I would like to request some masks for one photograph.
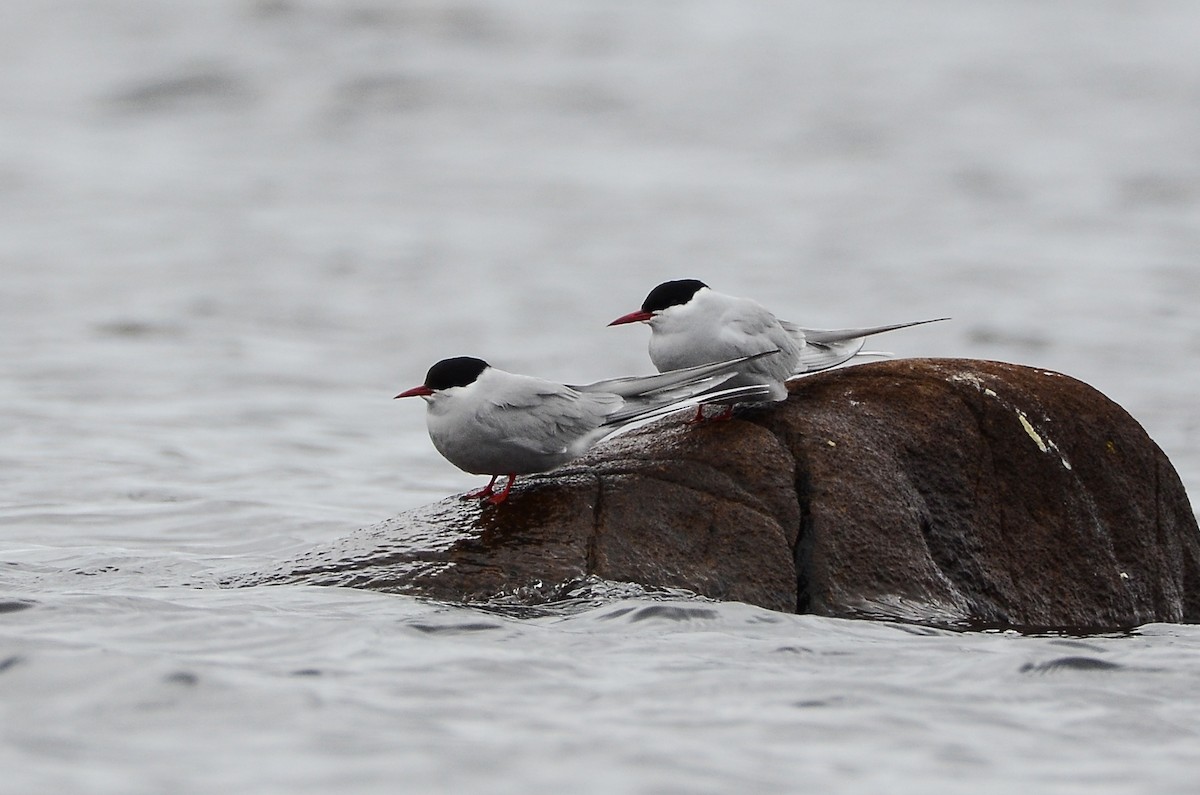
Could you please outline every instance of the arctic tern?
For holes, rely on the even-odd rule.
[[[769,388],[768,400],[781,401],[787,398],[786,381],[798,375],[832,367],[851,359],[860,352],[867,336],[936,321],[930,320],[863,328],[828,330],[809,329],[781,320],[754,300],[717,293],[698,279],[666,281],[650,291],[639,310],[622,316],[611,322],[610,326],[641,322],[650,325],[649,356],[660,372],[756,354],[774,349],[780,351],[777,355],[751,358],[741,365],[737,376],[724,383],[727,388],[750,384],[766,384]],[[725,401],[728,413],[733,406]]]
[[[430,440],[445,459],[468,473],[493,476],[487,486],[463,496],[498,504],[506,500],[517,475],[548,471],[581,455],[601,439],[633,424],[711,399],[742,397],[764,399],[768,390],[743,376],[737,389],[711,391],[755,361],[778,353],[775,349],[713,363],[666,371],[656,375],[615,378],[577,387],[502,371],[475,357],[457,357],[441,360],[429,369],[423,384],[400,393],[396,398],[422,397],[427,405],[426,421]],[[507,476],[507,484],[500,492],[494,489],[498,477]]]

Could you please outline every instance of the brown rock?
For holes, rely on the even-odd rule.
[[[945,619],[1003,625],[1101,627],[1127,626],[1152,621],[1200,620],[1200,533],[1182,484],[1164,454],[1124,410],[1085,384],[1057,373],[992,362],[948,360],[901,360],[853,368],[802,381],[783,411],[757,411],[752,418],[777,434],[796,457],[802,525],[798,555],[801,611],[832,615],[874,614],[921,619],[940,613]]]
[[[748,423],[735,422],[689,427],[676,418],[625,434],[552,474],[521,479],[507,502],[496,507],[452,498],[400,515],[306,556],[267,579],[337,585],[419,594],[441,599],[484,602],[515,594],[532,602],[560,596],[565,587],[588,577],[689,590],[714,598],[744,601],[792,613],[796,607],[796,577],[792,555],[799,518],[791,456],[769,432]]]
[[[1060,374],[1002,363],[959,360],[895,360],[824,372],[796,381],[788,402],[743,410],[735,421],[690,427],[673,417],[608,441],[566,468],[519,482],[508,502],[493,508],[450,499],[397,517],[268,575],[267,580],[335,584],[471,601],[552,599],[587,577],[690,590],[712,598],[744,601],[778,610],[903,619],[939,624],[1107,628],[1157,621],[1200,621],[1200,534],[1183,486],[1164,454],[1125,411],[1085,384]]]

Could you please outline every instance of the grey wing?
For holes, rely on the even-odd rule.
[[[726,340],[735,344],[739,351],[754,353],[772,349],[782,350],[786,354],[797,343],[782,327],[782,323],[768,310],[755,302],[743,298],[722,316],[721,331]]]
[[[534,388],[494,397],[478,411],[476,421],[488,428],[494,438],[540,455],[555,455],[563,453],[604,424],[610,414],[620,409],[625,401],[615,394],[583,394],[570,387],[543,381]]]
[[[949,318],[936,319],[871,327],[828,330],[803,328],[791,322],[779,321],[782,328],[794,339],[800,342],[799,367],[796,374],[830,368],[847,361],[857,355],[864,345],[867,337],[877,334],[932,322],[938,322]]]
[[[575,390],[588,393],[611,393],[627,398],[642,396],[659,398],[665,400],[681,400],[718,385],[733,375],[745,363],[778,353],[777,349],[725,361],[672,370],[647,376],[634,376],[608,379],[585,385],[569,387]]]
[[[752,381],[756,375],[764,376],[770,381],[782,383],[795,373],[804,353],[804,340],[795,336],[773,314],[758,306],[759,311],[742,312],[728,318],[722,328],[722,333],[731,339],[742,350],[778,350],[778,355],[768,357],[742,369]]]
[[[861,335],[853,335],[842,338],[828,338],[817,340],[823,332],[803,328],[793,323],[781,321],[781,326],[799,345],[798,365],[793,374],[800,374],[830,368],[847,361],[857,355],[865,343],[865,337]]]
[[[704,397],[714,397],[712,390],[736,374],[749,363],[780,354],[777,349],[726,361],[667,371],[659,374],[611,379],[573,388],[582,392],[599,396],[609,392],[621,397],[623,405],[609,414],[604,425],[613,426],[644,420],[676,410],[686,405],[693,405]],[[727,398],[736,396],[752,399],[765,397],[767,387],[751,384],[716,393]]]

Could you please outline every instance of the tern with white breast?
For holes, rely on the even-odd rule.
[[[750,383],[739,373],[753,361],[778,353],[773,350],[651,375],[609,379],[581,386],[566,385],[534,377],[505,372],[475,357],[454,357],[437,362],[428,371],[423,384],[400,393],[396,398],[421,397],[427,403],[426,426],[435,448],[453,465],[469,473],[492,476],[488,485],[463,497],[482,498],[496,505],[506,500],[517,475],[549,471],[583,454],[604,437],[635,424],[710,399],[734,398],[763,399],[769,391],[765,386]],[[736,376],[742,379],[735,388],[713,390]],[[497,492],[493,487],[500,476],[507,476],[506,486]]]
[[[643,322],[650,326],[649,356],[660,372],[750,356],[740,367],[738,375],[725,382],[727,388],[756,383],[769,388],[768,400],[779,401],[787,398],[786,381],[797,376],[842,364],[859,354],[868,336],[946,319],[928,320],[862,328],[827,330],[805,328],[780,319],[754,300],[719,293],[697,279],[667,281],[652,289],[639,310],[622,316],[611,322],[609,326]],[[771,350],[778,351],[775,355],[753,356]],[[727,399],[727,410],[732,411],[732,404]]]

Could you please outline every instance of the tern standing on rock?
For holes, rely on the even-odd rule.
[[[477,357],[457,357],[439,361],[430,368],[423,384],[400,393],[397,398],[422,397],[427,403],[427,427],[433,445],[448,461],[466,472],[493,476],[486,487],[463,496],[498,504],[506,500],[517,475],[548,471],[581,455],[601,439],[632,424],[707,400],[725,397],[764,398],[769,390],[740,376],[738,387],[696,397],[732,378],[752,362],[779,352],[775,349],[713,363],[662,372],[656,375],[609,379],[582,386],[571,386],[496,369]],[[500,492],[493,489],[499,476],[507,476],[507,484]]]
[[[787,398],[786,381],[798,375],[832,367],[851,359],[861,350],[867,336],[936,321],[930,320],[873,327],[832,330],[807,329],[780,319],[755,301],[716,292],[699,280],[686,279],[660,283],[647,296],[640,310],[618,317],[609,326],[645,322],[650,326],[649,356],[660,372],[776,350],[777,355],[751,358],[739,368],[739,374],[724,384],[729,387],[764,383],[769,389],[768,400],[779,401]],[[732,411],[732,404],[726,399],[726,415]]]

